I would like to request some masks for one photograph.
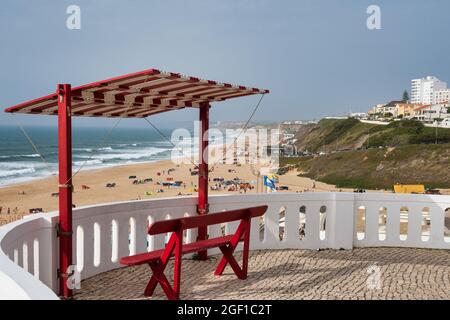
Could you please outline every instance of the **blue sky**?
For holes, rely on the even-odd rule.
[[[0,109],[53,92],[57,83],[66,82],[77,85],[151,67],[215,80],[271,89],[271,94],[266,96],[255,119],[260,120],[308,119],[366,110],[374,104],[400,98],[404,89],[409,89],[412,78],[434,75],[450,83],[450,0],[415,1],[409,0],[383,1],[348,0],[272,1],[259,0],[223,1],[216,0],[164,1],[145,0],[121,1],[112,0],[68,1],[41,0],[37,1],[2,0],[0,6]],[[211,114],[213,120],[247,120],[259,97],[249,97],[215,105]],[[0,112],[0,126],[14,122],[28,124],[56,124],[56,118],[30,115],[12,116]],[[178,121],[194,120],[198,117],[195,109],[168,113],[154,117],[154,121],[163,125]],[[67,30],[66,25],[66,8],[73,3],[81,7],[82,30]],[[377,4],[381,9],[382,30],[368,30],[366,26],[367,6]],[[80,119],[75,122],[81,125],[108,125],[112,120]],[[141,125],[142,120],[126,120],[125,125]]]

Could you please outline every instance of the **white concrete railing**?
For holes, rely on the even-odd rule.
[[[353,244],[356,247],[381,246],[400,247],[434,248],[437,249],[450,249],[450,200],[450,196],[426,195],[400,195],[386,194],[369,193],[362,195],[355,195],[355,219],[363,215],[365,223],[361,226],[364,231],[355,232]]]
[[[276,193],[270,194],[228,196],[210,196],[210,211],[215,212],[259,205],[268,205],[268,210],[261,220],[252,220],[251,249],[312,249],[327,248],[334,249],[371,246],[396,246],[450,249],[450,237],[446,237],[445,210],[450,207],[450,196],[415,195],[332,193]],[[196,197],[177,197],[106,204],[74,209],[73,226],[74,260],[83,279],[120,267],[117,260],[123,256],[164,247],[165,235],[147,236],[147,225],[153,221],[196,214]],[[32,216],[0,228],[0,299],[56,299],[58,283],[56,278],[58,257],[55,227],[57,216],[55,212]],[[222,227],[226,234],[233,233],[238,223],[234,222],[223,226],[212,226],[208,231],[211,238],[222,234]],[[196,230],[189,230],[184,237],[188,243],[196,239]]]
[[[0,299],[59,299],[51,289],[56,287],[53,278],[53,273],[56,269],[57,256],[55,250],[54,222],[57,214],[54,213],[49,215],[40,214],[5,225],[0,228]]]

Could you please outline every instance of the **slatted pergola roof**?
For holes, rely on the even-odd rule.
[[[197,108],[203,105],[249,95],[269,93],[269,91],[196,78],[168,72],[163,72],[156,69],[150,69],[71,88],[72,116],[142,118],[158,113],[190,107]],[[58,95],[55,93],[5,109],[6,112],[15,113],[58,115]]]

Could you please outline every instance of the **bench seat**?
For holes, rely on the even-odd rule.
[[[184,244],[182,247],[182,254],[187,254],[197,252],[201,250],[214,248],[229,245],[233,235],[226,236],[220,237],[204,240],[202,240],[188,244]],[[164,249],[138,254],[132,256],[124,257],[120,259],[120,263],[127,266],[139,265],[149,263],[159,259],[164,251]],[[175,256],[173,252],[171,256]],[[240,239],[241,242],[244,239]]]

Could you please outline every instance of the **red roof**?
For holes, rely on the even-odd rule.
[[[191,107],[199,107],[205,104],[249,95],[270,93],[266,90],[234,85],[182,75],[175,73],[164,72],[154,69],[149,69],[72,88],[72,116],[109,117],[144,117],[163,112]],[[57,93],[49,95],[20,104],[6,109],[5,112],[35,114],[56,115],[58,110],[57,99]]]
[[[415,110],[420,110],[424,109],[429,108],[433,105],[430,104],[428,105],[423,105],[419,106],[413,110],[417,111]]]

